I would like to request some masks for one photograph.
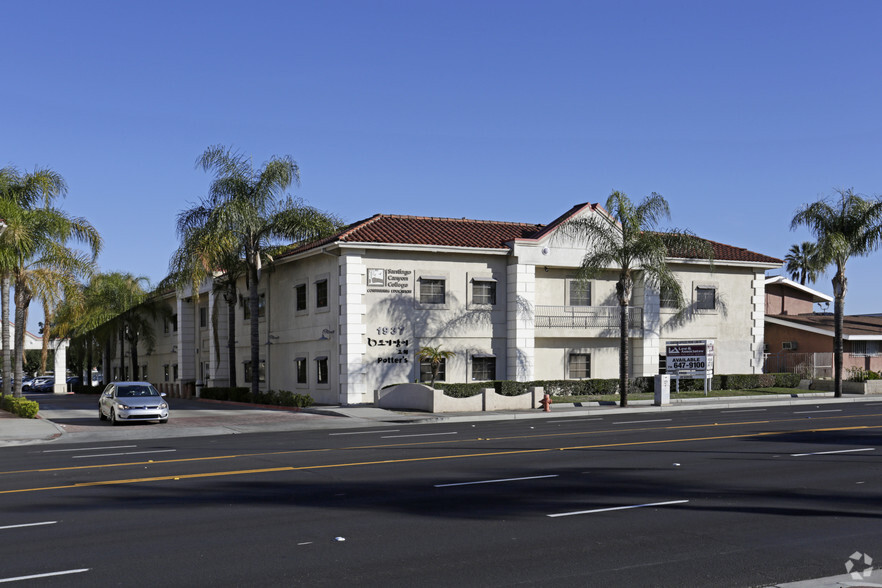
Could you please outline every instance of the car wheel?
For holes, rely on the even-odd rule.
[[[111,409],[110,414],[110,418],[111,424],[115,426],[120,424],[119,420],[117,420],[116,414],[114,409]]]
[[[100,421],[104,421],[108,419],[107,418],[103,413],[100,407],[99,408],[99,419]]]

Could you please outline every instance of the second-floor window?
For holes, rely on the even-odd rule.
[[[695,304],[696,309],[703,310],[712,310],[716,308],[716,289],[709,287],[696,287]]]
[[[446,284],[444,279],[438,278],[421,278],[419,281],[420,285],[419,298],[420,303],[427,304],[444,304],[445,300]]]
[[[577,280],[571,280],[569,283],[569,306],[591,306],[591,283]]]
[[[295,311],[303,311],[307,310],[307,289],[306,284],[300,284],[294,287],[295,299]]]
[[[316,308],[323,308],[328,307],[328,280],[320,280],[315,283],[316,301]]]
[[[260,293],[258,296],[258,317],[261,318],[265,316],[266,297],[265,293]],[[246,299],[244,309],[244,319],[248,321],[251,317],[250,306],[250,299]]]

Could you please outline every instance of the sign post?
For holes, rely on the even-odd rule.
[[[681,377],[696,379],[700,378],[704,380],[704,390],[707,395],[713,375],[714,353],[714,342],[710,340],[690,340],[686,341],[670,341],[666,343],[666,372],[677,379],[677,391],[679,391],[679,381]]]

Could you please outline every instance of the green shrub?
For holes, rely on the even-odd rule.
[[[287,391],[259,391],[256,397],[252,399],[250,388],[240,387],[203,387],[199,397],[208,399],[279,406],[308,407],[314,404],[314,399],[308,394],[300,394]]]
[[[39,405],[36,401],[32,401],[25,398],[16,398],[10,395],[4,395],[0,401],[0,408],[24,418],[35,418],[39,410]]]

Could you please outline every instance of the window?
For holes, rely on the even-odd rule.
[[[879,355],[879,351],[880,345],[879,341],[851,341],[851,355],[859,357],[874,357]]]
[[[200,328],[207,328],[207,307],[200,307],[199,312],[199,320]]]
[[[172,371],[173,381],[177,381],[179,376],[178,365],[179,364],[173,364],[172,367]]]
[[[258,296],[258,318],[261,318],[265,316],[266,297],[265,293],[260,293]],[[250,298],[245,298],[244,315],[244,320],[250,320],[251,316],[250,307]]]
[[[476,279],[473,283],[472,302],[475,304],[492,305],[496,305],[496,282],[489,280],[480,280]]]
[[[697,287],[695,297],[696,309],[703,310],[712,310],[716,308],[716,289],[708,287]]]
[[[432,380],[432,365],[431,361],[425,360],[420,361],[420,382],[428,382]],[[435,381],[440,382],[446,381],[446,358],[441,358],[436,377],[435,376]]]
[[[178,316],[179,315],[175,314],[171,316],[171,323],[173,333],[178,331]]]
[[[591,283],[578,280],[571,280],[569,283],[569,306],[591,306]]]
[[[568,377],[571,379],[581,379],[590,378],[591,359],[590,354],[584,353],[570,353],[568,359]]]
[[[316,308],[323,308],[328,307],[328,280],[320,280],[315,283],[316,301]]]
[[[245,361],[243,366],[244,370],[244,379],[245,383],[252,383],[252,365],[251,361]],[[265,382],[265,361],[260,359],[258,367],[258,382]]]
[[[210,366],[209,362],[201,362],[200,367],[200,379],[203,383],[210,378]]]
[[[300,284],[295,287],[295,311],[307,311],[307,289],[306,284]]]
[[[317,357],[316,360],[317,384],[326,384],[329,382],[328,361],[328,357]]]
[[[420,278],[420,283],[419,302],[425,304],[445,304],[445,295],[446,291],[445,287],[446,281],[442,278]]]
[[[141,379],[145,381],[149,380],[147,373],[147,367],[149,367],[145,364],[141,366]]]
[[[676,293],[669,288],[662,286],[660,293],[660,308],[674,309],[678,308],[678,302],[677,298]]]
[[[168,364],[164,364],[163,367],[163,379],[166,383],[170,381],[170,365]]]
[[[299,384],[307,384],[308,380],[307,377],[307,359],[302,357],[295,359],[296,373],[296,382]]]
[[[496,358],[491,356],[472,356],[472,380],[478,381],[495,380],[496,378]]]

